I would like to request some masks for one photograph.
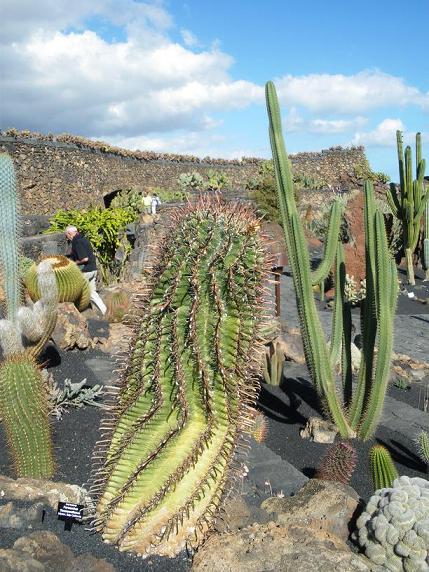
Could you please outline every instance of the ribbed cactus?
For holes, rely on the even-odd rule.
[[[266,348],[263,365],[263,377],[266,384],[279,386],[282,379],[283,368],[285,359],[284,354],[281,349],[281,343],[274,341]]]
[[[33,359],[24,353],[10,356],[0,365],[0,410],[3,423],[16,474],[20,477],[45,478],[52,476],[54,469],[53,449],[49,421],[49,397],[46,385],[40,370],[35,364]]]
[[[425,204],[424,224],[424,228],[423,251],[423,267],[425,270],[425,280],[429,280],[429,200]],[[429,195],[429,191],[425,192]]]
[[[41,477],[51,477],[54,471],[49,419],[47,391],[39,367],[34,361],[49,338],[55,326],[57,314],[57,290],[55,278],[49,262],[43,262],[36,268],[40,288],[44,295],[32,308],[20,307],[20,259],[19,250],[20,240],[19,207],[17,187],[12,159],[3,153],[0,157],[0,265],[4,280],[6,317],[0,321],[0,344],[5,359],[0,365],[0,416],[3,420],[10,450],[18,476]]]
[[[267,105],[270,124],[270,136],[276,176],[278,196],[289,260],[291,265],[306,362],[316,388],[341,435],[347,438],[358,436],[366,441],[374,431],[381,413],[388,381],[393,339],[393,320],[397,296],[397,281],[395,264],[389,253],[383,216],[376,207],[373,188],[370,182],[365,183],[365,201],[366,299],[362,305],[363,343],[362,357],[355,391],[352,395],[351,322],[350,304],[345,301],[345,281],[346,273],[343,248],[339,236],[339,223],[332,223],[333,232],[328,234],[326,259],[321,266],[322,270],[312,272],[303,229],[295,202],[291,170],[283,139],[280,114],[277,97],[273,83],[268,81],[266,88]],[[328,348],[314,300],[312,286],[325,277],[335,258],[335,301],[333,315],[331,340]],[[342,400],[340,400],[333,368],[342,355]],[[341,215],[340,204],[334,203],[332,210],[332,221],[339,220]]]
[[[392,487],[394,481],[399,475],[388,450],[383,445],[375,445],[371,448],[370,455],[370,462],[372,479],[375,490]]]
[[[319,467],[316,473],[315,478],[329,481],[338,482],[345,484],[349,483],[355,469],[357,457],[355,449],[350,441],[344,441],[342,440],[329,447],[322,459]]]
[[[422,430],[419,434],[416,440],[420,457],[425,463],[429,464],[429,436],[428,432]]]
[[[265,260],[258,234],[259,223],[244,206],[207,199],[178,211],[157,258],[152,280],[120,387],[112,420],[102,425],[109,430],[95,456],[105,458],[98,474],[100,494],[94,527],[101,531],[105,542],[117,544],[122,551],[130,551],[146,555],[152,553],[174,555],[187,545],[196,545],[212,525],[218,507],[233,473],[231,466],[243,430],[251,433],[253,414],[252,406],[257,392],[256,371],[261,356],[254,354],[260,346],[257,329],[262,306],[262,282],[266,274]]]
[[[79,311],[82,311],[88,307],[90,303],[90,293],[89,284],[78,267],[75,262],[61,255],[51,255],[41,259],[50,263],[55,274],[58,290],[59,302],[70,302],[74,303]],[[42,292],[38,284],[37,275],[37,267],[34,263],[26,273],[24,278],[24,282],[30,296],[33,301],[39,300]]]
[[[390,189],[387,193],[387,199],[392,212],[402,222],[403,236],[403,246],[405,250],[408,280],[410,284],[415,285],[413,256],[418,242],[421,228],[421,223],[426,204],[429,199],[429,193],[424,187],[425,160],[421,157],[421,133],[416,133],[416,177],[413,181],[412,168],[412,152],[409,145],[403,152],[402,132],[397,131],[397,147],[400,179],[399,192],[395,184],[390,184]]]

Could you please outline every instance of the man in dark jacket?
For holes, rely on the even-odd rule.
[[[91,302],[95,304],[103,315],[106,313],[106,306],[96,290],[96,275],[97,277],[96,261],[92,246],[88,239],[81,235],[75,226],[70,225],[65,229],[65,234],[71,245],[71,249],[70,258],[75,261],[82,271],[84,277],[89,283],[90,288]]]

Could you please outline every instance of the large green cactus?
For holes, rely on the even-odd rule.
[[[73,302],[79,311],[82,311],[88,307],[90,303],[90,291],[88,281],[84,278],[82,273],[75,262],[61,255],[51,255],[41,259],[51,263],[56,279],[58,290],[59,302]],[[24,278],[24,282],[30,296],[33,301],[39,300],[41,295],[41,290],[38,285],[37,272],[37,267],[34,263],[27,271]]]
[[[16,179],[12,159],[3,153],[0,157],[0,264],[5,292],[5,305],[6,317],[0,320],[0,343],[3,353],[4,359],[0,365],[0,416],[3,420],[10,450],[18,476],[49,477],[54,473],[54,467],[48,411],[48,397],[40,369],[35,360],[52,333],[56,321],[58,296],[55,278],[49,262],[42,262],[37,269],[39,286],[44,295],[32,308],[20,307],[20,263],[19,248],[20,242],[19,205]]]
[[[391,184],[387,195],[387,199],[392,212],[402,222],[403,236],[403,246],[405,250],[408,280],[410,284],[415,285],[413,257],[419,238],[422,219],[425,207],[429,198],[429,193],[424,187],[425,160],[421,157],[421,133],[416,133],[416,179],[413,180],[412,171],[412,151],[408,145],[403,152],[402,133],[397,130],[397,147],[400,179],[399,192],[396,184]]]
[[[256,332],[261,310],[262,282],[267,270],[258,234],[258,222],[244,206],[207,200],[184,209],[176,215],[154,270],[153,279],[120,388],[112,421],[112,431],[99,476],[101,481],[95,528],[101,530],[105,541],[117,544],[121,550],[145,554],[152,553],[174,555],[186,546],[197,542],[211,526],[231,475],[231,465],[242,431],[253,428],[252,406],[258,385],[252,372],[258,362],[255,352],[260,345]]]
[[[364,440],[369,438],[374,431],[382,410],[388,379],[393,340],[393,320],[397,295],[396,267],[389,253],[383,217],[376,207],[372,185],[369,181],[365,185],[365,237],[367,274],[366,279],[367,291],[366,301],[362,304],[363,346],[361,363],[354,396],[352,392],[351,344],[351,323],[350,304],[345,301],[345,273],[344,254],[338,231],[329,239],[336,245],[329,248],[335,253],[335,304],[333,314],[331,343],[328,347],[317,311],[312,290],[318,271],[311,273],[306,241],[294,198],[292,174],[282,135],[281,120],[277,97],[273,83],[268,81],[266,88],[267,105],[270,124],[270,137],[276,176],[279,203],[289,258],[293,276],[298,311],[307,365],[316,388],[340,433],[344,437],[358,436]],[[340,399],[333,368],[342,355],[342,383],[343,399]],[[334,203],[333,214],[341,208]],[[329,270],[328,261],[324,266],[324,273]]]

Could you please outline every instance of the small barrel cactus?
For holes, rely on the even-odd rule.
[[[379,489],[370,499],[365,510],[357,520],[358,542],[365,550],[366,556],[374,563],[373,572],[384,572],[388,570],[394,572],[424,572],[429,570],[429,480],[417,477],[411,478],[406,476],[402,476],[394,481],[392,488]]]
[[[399,475],[388,450],[382,445],[376,445],[373,446],[370,452],[370,461],[373,484],[375,490],[391,487],[394,481]]]
[[[50,262],[55,274],[58,288],[59,302],[71,302],[75,304],[79,311],[82,311],[89,306],[90,300],[90,291],[88,282],[86,281],[77,265],[71,260],[61,255],[52,255],[41,259]],[[26,273],[24,281],[30,296],[33,301],[40,299],[40,291],[37,284],[37,267],[34,263]]]
[[[116,288],[114,289],[109,289],[104,293],[103,298],[107,308],[106,316],[109,322],[122,322],[124,316],[128,313],[130,306],[130,296],[126,291],[122,290]]]
[[[345,484],[349,483],[355,468],[357,456],[354,448],[350,441],[341,440],[330,447],[328,449],[323,457],[319,468],[316,473],[316,478],[329,481],[339,482]]]
[[[417,437],[416,442],[418,446],[419,455],[423,462],[429,463],[429,435],[427,431],[422,430]]]

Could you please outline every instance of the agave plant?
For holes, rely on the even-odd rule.
[[[258,347],[262,348],[258,333],[266,265],[258,232],[259,223],[247,208],[215,199],[202,200],[177,211],[158,256],[147,298],[144,304],[111,417],[101,426],[107,431],[95,455],[103,460],[92,492],[100,494],[94,527],[101,531],[105,541],[119,546],[120,550],[131,551],[146,555],[154,553],[172,556],[185,547],[197,545],[212,526],[222,499],[234,474],[233,459],[244,432],[251,433],[254,423],[253,403],[257,392]]]

